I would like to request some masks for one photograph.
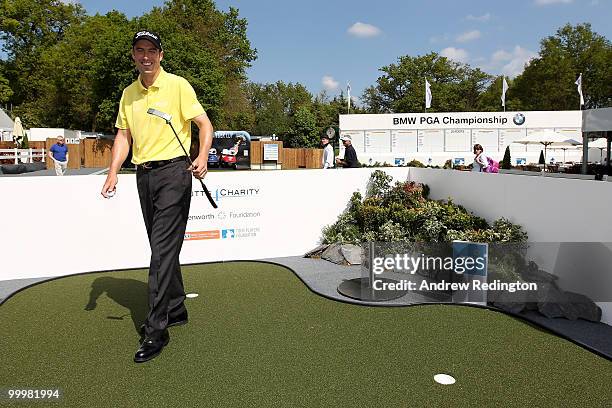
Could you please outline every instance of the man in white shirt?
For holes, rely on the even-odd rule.
[[[323,169],[332,168],[334,167],[334,150],[327,135],[323,135],[321,138],[321,144],[324,150],[322,165]]]

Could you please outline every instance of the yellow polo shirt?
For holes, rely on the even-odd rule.
[[[115,126],[120,129],[129,129],[133,140],[132,151],[132,163],[139,164],[150,161],[165,160],[185,155],[169,125],[163,119],[146,113],[150,107],[173,116],[171,122],[187,152],[189,152],[191,140],[191,119],[205,113],[203,108],[197,99],[195,92],[186,79],[166,72],[160,67],[160,72],[154,83],[147,89],[142,84],[140,78],[124,89]]]

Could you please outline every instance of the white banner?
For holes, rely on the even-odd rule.
[[[387,114],[366,114],[340,115],[340,127],[341,131],[359,130],[363,131],[367,130],[424,129],[495,129],[559,127],[580,129],[582,125],[582,111],[575,111],[535,111],[513,112],[462,112],[440,113],[409,113]]]
[[[0,178],[0,212],[8,216],[3,217],[0,245],[3,254],[0,280],[60,276],[93,271],[148,267],[150,252],[140,208],[134,175],[120,175],[116,196],[110,199],[101,198],[100,191],[106,176],[34,177]],[[210,172],[205,182],[220,207],[216,210],[211,207],[197,182],[193,182],[193,196],[180,263],[194,263],[229,260],[249,260],[301,255],[318,244],[323,226],[333,223],[346,206],[353,192],[359,190],[363,193],[372,169],[357,169],[220,172]],[[398,180],[407,180],[408,168],[390,168],[384,170]]]

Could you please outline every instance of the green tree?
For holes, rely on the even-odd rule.
[[[317,127],[317,120],[316,115],[312,112],[308,106],[304,105],[298,108],[294,116],[292,125],[288,133],[284,136],[283,140],[287,147],[315,147],[319,145],[319,140],[320,134]]]
[[[13,94],[13,90],[10,86],[9,80],[0,72],[0,103],[6,103],[10,99]]]
[[[155,8],[137,20],[137,25],[141,28],[147,28],[159,32],[168,51],[164,54],[165,64],[169,71],[185,77],[193,86],[199,99],[217,128],[228,128],[248,125],[254,121],[252,112],[249,107],[246,89],[246,70],[256,58],[257,50],[252,48],[247,36],[247,21],[239,17],[238,10],[232,7],[226,13],[218,11],[213,0],[169,0],[162,8]]]
[[[80,24],[75,24],[67,29],[62,41],[42,52],[38,68],[29,79],[41,90],[39,97],[25,102],[17,108],[31,123],[41,126],[62,127],[86,130],[112,132],[122,89],[135,79],[135,75],[130,56],[131,37],[134,29],[125,16],[118,12],[111,12],[104,16],[96,15],[88,18]]]
[[[39,67],[41,53],[63,39],[65,31],[70,25],[83,20],[85,16],[85,11],[79,3],[67,2],[55,0],[5,0],[0,3],[0,39],[3,51],[7,53],[7,59],[5,75],[9,80],[14,94],[11,99],[14,104],[20,104],[23,100],[33,99],[41,95],[38,85],[30,80],[31,76]]]
[[[501,102],[502,86],[503,76],[497,76],[490,84],[479,96],[478,106],[478,110],[485,112],[493,112],[504,111]],[[520,110],[520,103],[516,98],[512,99],[513,93],[514,92],[513,85],[514,83],[512,79],[506,78],[509,88],[506,94],[506,110]]]
[[[430,82],[433,99],[431,110],[435,112],[462,111],[472,111],[477,109],[479,95],[484,91],[493,78],[479,69],[447,59],[433,52],[426,55],[417,57],[405,56],[399,58],[398,63],[385,66],[380,69],[384,74],[377,79],[376,86],[369,87],[364,92],[362,98],[369,112],[376,113],[418,112],[424,110],[425,77]]]
[[[508,146],[506,146],[504,156],[500,164],[500,167],[503,169],[511,169],[511,160],[510,147]]]
[[[303,85],[290,83],[286,85],[283,81],[279,81],[273,84],[264,84],[250,83],[247,87],[247,93],[250,103],[255,114],[255,122],[253,127],[250,132],[255,135],[287,135],[293,127],[294,115],[301,106],[310,106],[312,102],[312,96]]]
[[[137,77],[130,55],[131,37],[137,29],[145,28],[159,32],[163,38],[165,51],[163,65],[165,69],[189,79],[199,99],[217,128],[229,125],[247,126],[254,122],[253,116],[245,88],[246,70],[257,55],[246,36],[246,20],[239,18],[237,10],[232,8],[226,13],[217,10],[212,0],[172,0],[140,17],[129,20],[121,13],[114,11],[104,15],[86,16],[81,6],[55,1],[10,0],[0,3],[1,18],[0,33],[9,59],[3,65],[1,72],[9,79],[14,94],[10,100],[15,105],[15,112],[32,126],[48,126],[112,132],[122,89]],[[40,27],[29,34],[29,27]],[[0,76],[0,97],[3,90]]]
[[[538,162],[540,164],[545,164],[545,161],[544,152],[545,151],[541,150]]]
[[[573,26],[569,24],[562,27],[553,35],[542,40],[539,56],[531,61],[522,74],[516,78],[512,90],[512,101],[517,98],[523,110],[576,110],[579,106],[579,98],[575,83],[579,73],[583,74],[582,88],[585,98],[585,108],[598,108],[612,105],[612,46],[609,40],[591,30],[590,24],[586,23]]]
[[[322,90],[313,100],[311,109],[316,116],[317,130],[317,134],[320,136],[326,132],[327,128],[331,127],[336,130],[336,137],[338,137],[339,121],[340,115],[347,114],[347,99],[342,90],[339,94],[330,99],[326,92]],[[351,114],[367,113],[365,109],[352,103],[351,106]]]

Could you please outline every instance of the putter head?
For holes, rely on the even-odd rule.
[[[147,113],[160,118],[166,121],[166,123],[170,123],[172,118],[172,116],[171,115],[160,111],[153,108],[149,108],[147,111]]]

